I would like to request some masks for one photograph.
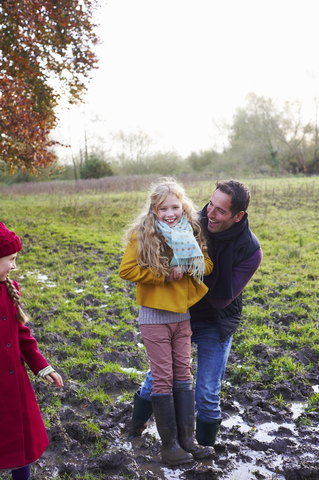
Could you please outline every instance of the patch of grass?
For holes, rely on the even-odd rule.
[[[230,381],[235,384],[241,384],[250,381],[258,381],[260,378],[260,373],[256,370],[255,365],[246,363],[244,364],[237,364],[229,365],[228,370],[228,376]]]
[[[95,443],[93,449],[89,449],[92,456],[95,457],[101,456],[107,452],[108,443],[109,443],[106,439],[100,440],[102,439],[98,438]]]
[[[277,396],[278,395],[274,395],[274,404],[280,407],[283,407],[286,403],[281,393]]]
[[[54,394],[51,399],[51,404],[47,406],[43,412],[44,416],[44,423],[46,427],[50,427],[51,425],[52,420],[53,420],[55,424],[57,422],[59,418],[58,414],[59,410],[61,407],[61,402],[59,396],[56,394]]]
[[[97,424],[90,418],[85,418],[85,419],[81,421],[81,426],[85,428],[88,431],[94,432],[94,433],[98,434],[99,438],[101,435],[100,430]]]
[[[319,393],[315,393],[308,398],[307,403],[304,409],[306,413],[313,412],[318,412],[319,414]]]
[[[77,392],[80,400],[87,399],[91,402],[97,402],[103,406],[107,406],[113,402],[112,398],[108,395],[104,389],[100,388],[87,388],[83,386],[81,386]]]
[[[305,371],[305,367],[297,362],[291,357],[287,355],[285,355],[278,358],[271,360],[269,366],[265,370],[267,375],[271,378],[273,382],[282,382],[288,380],[294,382],[295,377],[299,374],[299,376],[303,377],[306,383]]]

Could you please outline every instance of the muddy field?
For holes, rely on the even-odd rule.
[[[121,391],[133,391],[139,385],[132,385],[123,374],[109,374],[104,378],[90,381],[90,372],[78,369],[74,374],[74,379],[68,380],[60,396],[62,406],[54,419],[54,424],[48,430],[50,446],[41,459],[35,466],[34,479],[43,480],[47,478],[85,478],[85,474],[101,475],[101,478],[168,479],[259,479],[314,480],[319,478],[318,437],[318,414],[311,414],[312,427],[305,426],[301,421],[302,404],[315,387],[303,384],[294,385],[287,383],[278,384],[266,389],[264,384],[249,383],[235,388],[225,382],[222,406],[224,419],[216,446],[215,459],[178,468],[169,468],[162,463],[160,457],[160,444],[153,418],[141,438],[128,443],[127,436],[132,410],[132,401],[121,402]],[[104,386],[116,401],[108,410],[99,404],[92,404],[84,397],[81,401],[77,394],[77,379],[86,380],[88,387]],[[39,381],[34,386],[42,406],[51,403],[51,392],[45,384]],[[274,353],[269,351],[262,345],[256,345],[255,353],[261,363],[267,362],[267,358]],[[302,352],[302,361],[318,363],[310,349]],[[319,370],[317,364],[309,375],[310,382],[319,385]],[[93,419],[100,428],[96,431],[85,426],[83,419]],[[127,365],[127,352],[123,357],[119,351],[114,353],[118,362]],[[273,402],[274,394],[283,396],[283,406]],[[51,338],[53,345],[60,340],[58,334]],[[130,364],[138,366],[138,359],[132,358]],[[235,355],[231,354],[230,362],[236,361]],[[97,446],[100,441],[103,445],[100,450]],[[136,340],[140,341],[138,333]]]
[[[100,478],[169,479],[259,479],[314,480],[319,478],[318,440],[318,427],[305,427],[298,421],[303,394],[307,388],[301,386],[296,392],[289,384],[275,385],[276,392],[281,393],[285,399],[291,401],[291,407],[281,407],[269,399],[273,397],[273,392],[256,383],[236,388],[227,387],[227,394],[223,402],[223,415],[224,419],[215,449],[215,459],[182,467],[169,468],[162,463],[160,457],[160,444],[154,423],[150,420],[150,425],[141,438],[129,443],[126,439],[133,403],[117,401],[107,414],[104,408],[97,405],[87,404],[85,399],[79,401],[76,394],[76,382],[67,382],[61,398],[63,406],[56,418],[55,425],[48,429],[50,446],[41,459],[35,466],[34,479],[69,478],[85,478],[88,473]],[[114,396],[118,398],[118,388],[125,389],[132,388],[124,379],[110,374],[108,381],[114,385]],[[93,417],[99,426],[99,434],[86,428],[83,424],[83,419]],[[37,394],[46,402],[46,388],[41,384],[37,384]],[[97,452],[96,444],[101,433],[101,440],[107,440],[108,445]],[[312,419],[317,426],[318,416],[314,415]]]
[[[115,479],[181,479],[196,480],[221,479],[244,480],[248,479],[311,480],[319,479],[319,461],[318,412],[304,413],[303,406],[306,400],[319,386],[318,355],[307,347],[295,354],[295,361],[314,366],[308,372],[308,382],[303,378],[294,378],[294,382],[286,382],[269,385],[265,374],[264,382],[246,382],[233,387],[225,378],[222,401],[223,421],[215,448],[216,454],[212,460],[172,468],[162,464],[160,453],[161,447],[153,417],[142,437],[129,442],[127,436],[132,410],[133,393],[140,385],[124,373],[107,372],[96,377],[94,373],[99,360],[115,361],[128,372],[133,370],[142,373],[147,363],[144,348],[139,348],[140,354],[121,346],[107,354],[96,351],[96,364],[76,366],[69,377],[65,375],[65,386],[62,391],[54,391],[41,380],[33,380],[34,388],[45,420],[50,417],[48,431],[50,446],[38,462],[34,465],[32,478],[40,480],[59,478],[80,479],[110,478]],[[85,320],[89,315],[92,323],[116,322],[117,314],[116,310],[107,310],[102,319],[94,310],[101,302],[91,295],[83,296],[83,322],[77,322],[75,326],[79,333],[77,338],[78,348],[91,334],[85,329]],[[30,327],[37,339],[48,346],[47,353],[55,356],[62,361],[66,356],[60,346],[75,341],[64,337],[62,332],[43,333],[42,317],[39,313]],[[271,358],[284,355],[284,348],[272,349],[263,344],[256,344],[253,349],[257,364],[265,369]],[[89,389],[103,388],[112,400],[104,405],[97,401],[93,402],[79,394],[83,385]],[[293,315],[283,315],[273,312],[269,320],[272,327],[284,329],[297,318]],[[139,332],[134,329],[124,331],[122,340],[129,340],[139,345],[142,340]],[[232,351],[228,364],[240,364],[242,358]],[[193,368],[196,372],[196,351],[193,349]],[[124,294],[131,294],[132,287],[128,285]],[[59,397],[59,406],[52,411],[52,407]],[[136,320],[131,319],[127,321],[134,327]],[[121,339],[121,329],[116,333]],[[122,401],[123,395],[128,400]]]
[[[18,263],[18,270],[11,276],[19,282],[24,307],[31,318],[30,327],[45,357],[63,376],[65,387],[59,391],[30,374],[50,440],[50,445],[44,454],[32,467],[32,480],[164,479],[207,480],[212,479],[243,480],[267,479],[288,480],[319,480],[319,400],[318,235],[319,179],[318,186],[286,181],[273,189],[273,178],[270,184],[252,187],[254,202],[251,208],[250,226],[261,242],[264,254],[263,263],[245,291],[242,324],[235,336],[222,390],[223,420],[215,448],[216,454],[213,459],[172,469],[161,462],[161,446],[153,417],[142,437],[129,442],[127,438],[133,405],[133,395],[142,382],[148,368],[147,357],[137,325],[137,309],[134,286],[118,279],[118,269],[122,254],[121,232],[140,204],[140,196],[131,194],[43,197],[7,197],[0,200],[5,206],[2,220],[19,234],[23,247]],[[201,185],[190,193],[199,205],[203,205],[211,190]],[[9,480],[11,474],[2,471],[0,480]],[[196,374],[196,354],[193,350],[193,373]]]

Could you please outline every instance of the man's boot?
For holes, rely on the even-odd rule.
[[[171,465],[175,465],[188,463],[193,461],[193,456],[182,449],[178,442],[177,435],[177,428],[174,405],[173,394],[162,394],[160,395],[151,395],[152,404],[158,432],[162,441],[162,461]]]
[[[131,440],[136,437],[140,436],[146,427],[146,423],[152,415],[153,411],[152,402],[143,398],[139,394],[138,390],[134,395],[134,401],[133,414],[130,429],[128,436],[128,440]]]
[[[196,460],[212,457],[215,452],[212,447],[199,445],[194,437],[195,403],[195,393],[193,389],[189,390],[183,390],[177,389],[173,391],[175,407],[178,433],[178,440],[182,448],[186,451],[191,453]]]
[[[210,421],[202,421],[197,415],[196,424],[196,438],[199,444],[209,446],[214,446],[216,438],[222,420],[221,418],[216,420]]]

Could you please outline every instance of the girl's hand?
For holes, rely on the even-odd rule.
[[[170,282],[172,282],[176,280],[179,281],[181,280],[185,271],[183,267],[179,267],[175,266],[176,267],[173,267],[170,273],[168,280]]]
[[[45,379],[51,383],[55,383],[55,386],[58,387],[63,387],[63,381],[61,376],[56,372],[51,372],[50,374],[46,375]]]

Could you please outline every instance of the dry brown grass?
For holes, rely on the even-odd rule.
[[[158,175],[133,175],[129,176],[121,176],[105,177],[98,179],[92,179],[73,181],[54,181],[50,182],[22,183],[9,186],[0,187],[0,195],[4,196],[19,195],[23,196],[41,194],[77,194],[90,193],[117,192],[140,191],[146,188],[152,180],[158,177]],[[207,176],[202,175],[195,176],[192,174],[183,174],[175,177],[185,185],[198,181],[207,180]]]

